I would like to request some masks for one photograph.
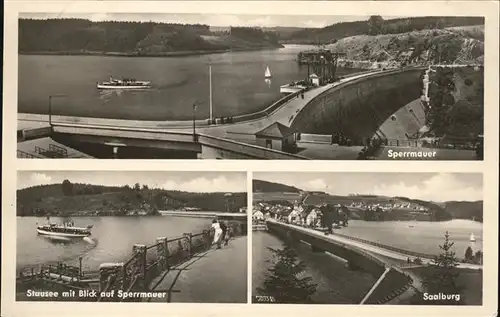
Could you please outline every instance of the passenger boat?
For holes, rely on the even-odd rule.
[[[149,81],[140,81],[133,79],[129,78],[117,79],[110,77],[110,80],[105,82],[99,83],[97,83],[97,88],[100,89],[146,89],[151,88],[151,82]]]
[[[76,227],[71,221],[67,223],[59,224],[50,223],[43,225],[37,226],[37,233],[41,235],[53,237],[68,238],[82,238],[91,236],[91,231],[92,225],[87,226],[86,228],[82,227]]]

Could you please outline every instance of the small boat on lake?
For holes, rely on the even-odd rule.
[[[130,78],[116,79],[110,76],[110,80],[105,82],[99,83],[97,83],[97,88],[100,89],[147,89],[151,88],[151,82],[149,81],[139,81],[135,79]]]
[[[67,223],[59,224],[50,223],[43,225],[38,225],[36,230],[38,234],[51,237],[58,238],[82,238],[91,236],[91,231],[92,225],[85,227],[76,227],[72,221]]]
[[[470,237],[469,241],[470,239],[470,242],[475,242],[476,240],[473,233],[471,233]]]
[[[266,79],[270,79],[272,77],[271,72],[268,66],[267,65],[265,73],[265,77]]]

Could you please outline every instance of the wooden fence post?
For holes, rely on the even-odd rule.
[[[78,280],[82,279],[83,277],[82,264],[82,260],[83,260],[81,256],[79,258],[79,271]]]
[[[104,289],[108,282],[108,280],[111,276],[116,275],[117,275],[122,271],[123,265],[123,263],[104,263],[99,266],[99,290],[100,292],[105,291]],[[117,277],[114,281],[119,280],[119,276],[115,276]],[[105,290],[108,291],[110,290]]]
[[[143,282],[143,289],[148,289],[146,275],[147,265],[146,256],[147,250],[145,245],[139,244],[135,244],[133,247],[134,254],[138,254],[139,258],[138,260],[140,271],[141,278]]]
[[[124,264],[121,268],[122,281],[121,285],[121,289],[122,291],[126,291],[129,285],[128,286],[129,281],[127,273],[127,270],[125,265]]]
[[[157,243],[157,244],[156,248],[158,261],[160,265],[161,270],[163,270],[167,269],[167,261],[168,263],[166,246],[165,240],[168,238],[163,237],[159,237],[156,239]]]
[[[210,241],[209,234],[209,230],[203,230],[203,240],[205,249],[209,249],[210,247]]]

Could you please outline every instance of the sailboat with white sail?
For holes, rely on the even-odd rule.
[[[265,78],[268,79],[270,79],[272,76],[271,72],[269,68],[269,66],[266,66],[265,74]]]
[[[473,233],[471,233],[470,237],[469,241],[470,239],[470,242],[475,242],[476,240]]]

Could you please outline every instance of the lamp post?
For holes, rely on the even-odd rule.
[[[197,102],[194,102],[193,105],[192,121],[193,125],[193,141],[195,142],[197,141],[196,134],[196,128],[195,115],[197,104]]]
[[[67,96],[63,94],[56,94],[54,95],[49,95],[48,111],[49,117],[49,125],[52,126],[51,120],[52,116],[52,99],[55,98],[62,98]]]

